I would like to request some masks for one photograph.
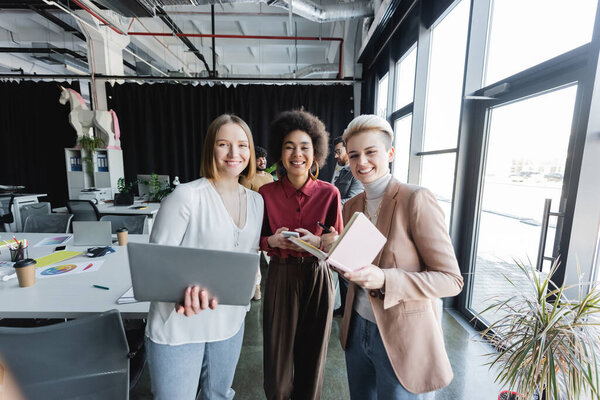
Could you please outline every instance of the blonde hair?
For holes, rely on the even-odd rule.
[[[223,126],[229,123],[233,123],[239,126],[246,134],[248,141],[250,153],[250,158],[247,166],[241,174],[246,176],[249,179],[253,179],[256,172],[256,161],[255,150],[252,133],[248,125],[238,116],[231,114],[222,114],[214,120],[209,125],[203,147],[200,171],[201,176],[211,179],[218,179],[219,175],[214,157],[214,148],[218,131]]]
[[[343,139],[346,143],[354,136],[360,133],[368,131],[372,131],[381,132],[380,136],[383,140],[387,151],[392,147],[394,133],[391,126],[388,121],[376,115],[368,114],[357,116],[352,120],[342,135]]]

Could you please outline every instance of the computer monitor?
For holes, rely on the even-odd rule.
[[[138,192],[139,196],[144,197],[148,197],[150,191],[149,184],[143,182],[150,182],[152,178],[151,174],[137,174],[138,186]],[[159,182],[161,182],[161,189],[170,186],[170,179],[168,175],[157,175]]]

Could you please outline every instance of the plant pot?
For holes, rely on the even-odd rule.
[[[134,197],[133,193],[116,193],[114,196],[114,205],[117,206],[128,206],[132,205],[134,201]]]

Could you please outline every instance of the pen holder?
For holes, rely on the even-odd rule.
[[[23,260],[29,258],[28,255],[28,247],[26,246],[22,246],[19,248],[9,248],[10,252],[10,257],[12,262],[15,262]]]

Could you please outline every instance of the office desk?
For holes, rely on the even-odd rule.
[[[116,206],[111,203],[98,202],[97,206],[98,210],[102,215],[111,214],[117,214],[140,215],[147,215],[150,219],[154,217],[157,213],[160,207],[160,203],[145,203],[136,201],[132,206]],[[131,208],[134,207],[139,207],[142,206],[146,208],[141,209]]]
[[[148,203],[136,200],[132,206],[116,206],[110,203],[99,202],[96,206],[101,215],[145,215],[148,217],[147,224],[147,232],[151,232],[153,221],[160,207],[160,203]],[[62,213],[66,214],[68,211],[66,207],[59,207],[52,210],[56,213]],[[133,207],[138,207],[140,206],[146,207],[142,209],[132,208]]]
[[[9,318],[75,318],[112,309],[118,309],[124,318],[145,318],[149,308],[149,302],[118,305],[116,301],[131,285],[131,281],[126,248],[114,244],[116,252],[95,260],[105,259],[104,263],[98,271],[41,279],[37,279],[35,285],[27,288],[19,288],[17,278],[4,282],[0,282],[0,317]],[[16,233],[18,239],[26,238],[30,241],[29,248],[29,258],[35,258],[51,253],[54,246],[34,247],[39,240],[54,234]],[[128,235],[131,242],[148,242],[148,235]],[[83,262],[92,260],[84,255],[80,255],[64,262]],[[73,239],[67,243],[67,250],[84,251],[90,246],[69,246]],[[3,247],[0,260],[10,260],[9,252]],[[12,233],[0,233],[0,239],[12,238]],[[94,288],[93,284],[109,287],[109,290]]]

